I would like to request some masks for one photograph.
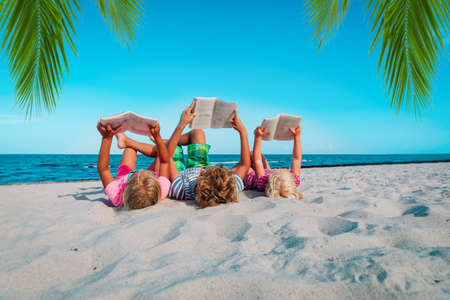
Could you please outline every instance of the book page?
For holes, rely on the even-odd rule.
[[[265,135],[263,136],[263,140],[272,140],[274,137],[278,121],[278,117],[274,117],[276,118],[268,119],[264,119],[262,123],[261,127],[266,128],[267,128],[267,131]]]
[[[190,125],[191,129],[196,129],[211,128],[211,124],[215,103],[218,98],[206,98],[197,97],[193,98],[196,100],[194,111],[196,115]]]
[[[124,132],[127,130],[128,126],[128,117],[131,112],[127,111],[129,112],[125,112],[109,116],[102,117],[99,122],[104,126],[108,125],[109,124],[114,129],[120,126],[122,126],[121,131],[119,132]]]
[[[139,115],[131,112],[128,119],[128,124],[127,122],[128,128],[126,129],[134,133],[147,136],[150,136],[150,133],[149,126],[155,126],[157,120]]]
[[[284,114],[280,114],[279,117],[277,128],[274,137],[274,139],[279,140],[289,140],[293,139],[293,135],[290,133],[289,128],[295,128],[300,124],[301,118],[302,117]]]
[[[105,125],[110,124],[113,128],[117,128],[118,126],[122,126],[120,132],[130,131],[134,133],[142,135],[149,136],[149,132],[148,125],[154,126],[158,120],[138,115],[132,112],[125,112],[118,114],[114,115],[100,118],[100,124]]]
[[[232,126],[230,122],[230,120],[233,115],[233,111],[237,108],[237,104],[233,102],[226,102],[218,99],[215,104],[213,115],[212,117],[211,128],[231,128]]]

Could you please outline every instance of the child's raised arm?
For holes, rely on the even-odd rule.
[[[300,176],[301,165],[302,159],[301,135],[301,127],[300,125],[296,128],[289,128],[289,130],[294,137],[294,144],[292,156],[291,167],[291,171],[295,174],[299,176]]]
[[[244,180],[251,165],[251,160],[247,133],[246,129],[244,125],[238,116],[236,110],[234,110],[232,119],[230,121],[234,129],[238,131],[240,136],[240,142],[241,146],[240,155],[240,162],[236,165],[229,171],[235,173]]]
[[[102,136],[102,141],[98,158],[97,167],[98,172],[103,184],[104,188],[110,183],[115,180],[109,168],[109,162],[110,150],[113,136],[120,131],[120,127],[113,129],[109,124],[104,126],[98,121],[97,128]]]
[[[267,130],[267,128],[263,128],[259,126],[255,129],[254,134],[254,140],[253,155],[253,159],[255,170],[255,171],[257,178],[264,175],[265,174],[264,169],[263,159],[261,151],[262,137],[266,134]]]
[[[170,160],[169,153],[167,147],[164,142],[160,135],[160,126],[158,122],[154,127],[149,126],[150,133],[154,139],[155,143],[157,147],[157,158],[155,159],[159,160],[159,175],[166,178],[169,178],[170,173],[169,172],[169,158]]]
[[[169,140],[167,146],[169,158],[170,180],[172,181],[178,176],[178,172],[175,165],[173,161],[173,156],[181,135],[184,129],[188,124],[192,122],[193,118],[195,117],[195,113],[193,112],[195,101],[193,101],[190,106],[183,110],[182,117],[181,115],[180,121]]]

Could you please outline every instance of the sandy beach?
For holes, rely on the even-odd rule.
[[[144,299],[400,299],[450,299],[450,163],[429,163],[423,164],[366,166],[307,169],[303,170],[300,190],[304,195],[304,200],[270,199],[255,191],[241,192],[238,203],[199,210],[194,203],[169,200],[149,208],[133,211],[108,207],[108,202],[99,181],[0,186],[0,240],[0,298],[83,299],[131,298]]]

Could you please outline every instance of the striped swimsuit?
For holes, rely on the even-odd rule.
[[[197,180],[200,175],[202,168],[192,168],[179,172],[179,176],[174,179],[172,183],[171,187],[169,191],[169,197],[179,200],[195,200],[194,190]],[[236,174],[232,174],[236,181],[236,189],[237,193],[243,190],[244,185],[242,179]]]

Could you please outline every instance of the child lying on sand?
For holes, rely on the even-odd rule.
[[[303,195],[297,191],[297,188],[300,184],[300,175],[302,155],[301,141],[300,137],[301,133],[301,127],[300,125],[296,128],[289,128],[289,130],[294,137],[294,144],[291,163],[291,169],[271,169],[267,161],[261,152],[261,145],[263,136],[266,134],[267,129],[260,126],[257,127],[254,132],[255,137],[252,157],[254,169],[250,169],[248,174],[245,179],[245,189],[255,189],[265,191],[266,196],[272,198],[281,198],[302,199]]]
[[[110,125],[103,126],[99,122],[96,127],[102,136],[102,140],[97,167],[105,192],[115,206],[127,205],[129,208],[136,209],[147,207],[155,204],[160,200],[166,199],[170,185],[169,176],[169,156],[167,148],[160,135],[160,128],[159,124],[149,130],[150,135],[154,138],[158,150],[157,158],[158,162],[157,169],[155,169],[156,164],[152,164],[148,170],[136,170],[137,150],[148,155],[148,151],[152,152],[154,146],[143,144],[139,145],[134,148],[130,147],[126,147],[123,152],[122,159],[117,171],[117,176],[115,180],[109,168],[109,162],[110,150],[113,136],[119,132],[120,128],[113,129]]]
[[[169,156],[175,158],[170,161],[170,170],[173,181],[169,193],[169,197],[180,200],[194,200],[202,207],[215,206],[222,203],[237,202],[237,195],[243,188],[243,179],[249,170],[251,161],[247,133],[245,127],[237,115],[235,110],[231,123],[234,129],[239,132],[241,145],[241,155],[240,162],[229,170],[224,166],[209,166],[208,153],[211,145],[206,144],[206,139],[203,130],[197,129],[190,131],[188,135],[181,136],[182,131],[193,119],[195,115],[193,109],[195,102],[194,102],[183,111],[181,119],[178,125],[172,135],[168,143],[168,148]],[[187,160],[185,165],[183,159],[183,151],[179,144],[188,146]]]

